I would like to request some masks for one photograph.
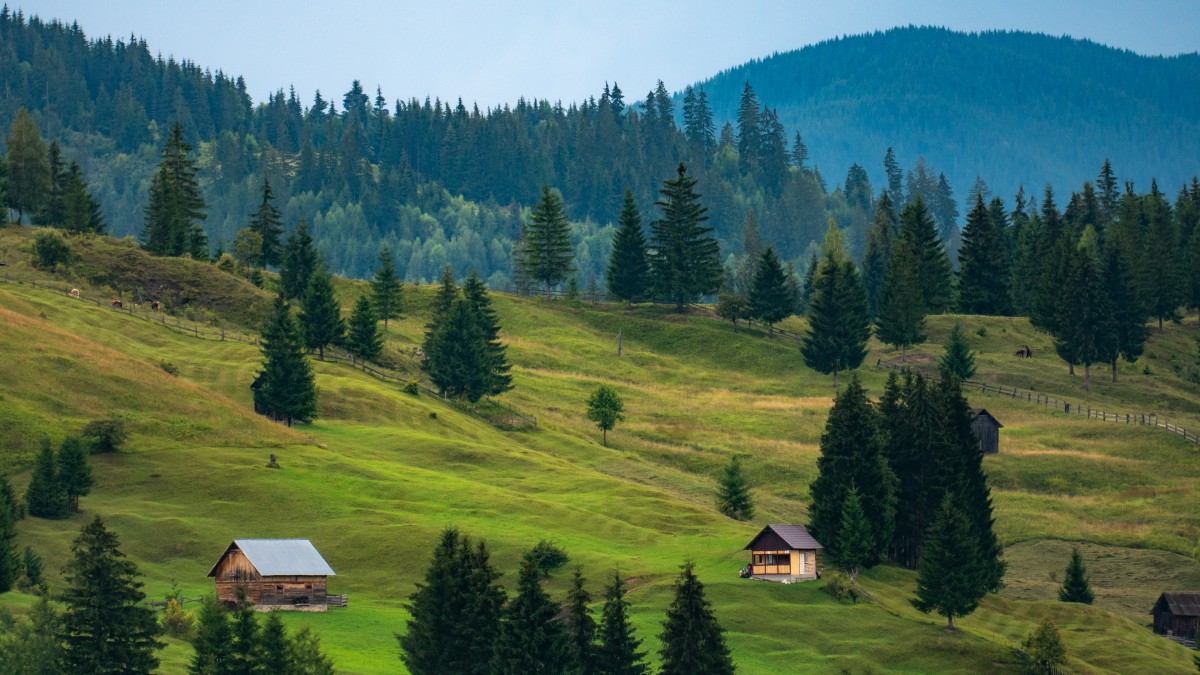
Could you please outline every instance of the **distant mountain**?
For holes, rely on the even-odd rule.
[[[1077,189],[1084,178],[1093,177],[1107,156],[1123,179],[1135,180],[1139,190],[1147,189],[1152,176],[1170,193],[1200,170],[1200,54],[1153,58],[1083,40],[1019,32],[964,33],[929,27],[909,27],[827,41],[732,68],[702,82],[718,122],[734,121],[744,85],[748,80],[762,103],[776,110],[791,139],[799,131],[812,158],[830,184],[842,183],[852,162],[864,165],[877,192],[883,178],[882,158],[890,145],[902,166],[911,167],[920,155],[935,169],[945,172],[960,201],[979,174],[1007,202],[1019,184],[1038,192],[1049,180],[1061,194]]]

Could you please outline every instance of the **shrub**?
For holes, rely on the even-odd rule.
[[[841,602],[857,602],[859,596],[855,589],[854,584],[848,575],[842,572],[831,572],[825,576],[826,582],[824,590]]]
[[[544,576],[548,576],[553,571],[565,565],[569,560],[567,553],[553,543],[546,540],[542,540],[526,554],[527,558],[533,561],[536,567]]]
[[[1065,650],[1055,623],[1048,617],[1042,620],[1039,624],[1025,639],[1022,644],[1026,660],[1026,672],[1033,674],[1051,674],[1059,672],[1059,668],[1066,662]]]
[[[986,326],[980,326],[976,332],[979,337],[986,337],[988,333]]]
[[[52,268],[59,264],[65,265],[70,263],[73,255],[70,246],[59,233],[48,230],[42,230],[36,236],[33,243],[34,259],[34,266],[41,268]]]
[[[419,396],[420,392],[420,387],[418,381],[409,381],[403,386],[403,391],[414,396]]]
[[[87,423],[82,432],[83,439],[91,446],[91,452],[95,454],[119,451],[127,437],[123,421],[119,419],[111,419],[107,420],[97,420]]]
[[[168,374],[176,377],[179,373],[178,367],[171,362],[163,360],[160,360],[158,364],[161,369]]]
[[[180,597],[170,597],[161,620],[165,635],[187,640],[193,639],[195,632],[195,617],[193,613],[183,609]]]

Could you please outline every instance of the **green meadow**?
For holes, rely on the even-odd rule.
[[[692,558],[728,636],[739,671],[747,673],[1018,672],[1015,647],[1044,615],[1059,623],[1074,673],[1190,672],[1188,650],[1150,633],[1148,611],[1160,591],[1200,588],[1200,448],[1167,431],[1076,418],[1011,397],[970,392],[972,405],[986,407],[1003,423],[1000,454],[985,459],[1008,566],[1007,587],[947,635],[941,618],[911,609],[915,574],[885,565],[860,579],[870,598],[844,605],[822,590],[823,581],[785,586],[737,579],[747,541],[767,522],[804,522],[821,432],[833,396],[832,379],[804,367],[795,340],[668,308],[567,302],[494,295],[517,386],[498,401],[538,420],[536,429],[504,432],[427,394],[415,396],[343,364],[313,361],[320,390],[319,419],[291,430],[253,415],[249,385],[261,359],[254,345],[201,339],[43,288],[13,282],[0,284],[0,464],[21,491],[39,439],[77,432],[90,420],[116,416],[132,433],[123,453],[93,457],[96,486],[77,517],[65,521],[23,520],[18,541],[43,553],[53,584],[81,522],[99,513],[121,538],[123,550],[140,566],[150,597],[161,597],[175,584],[191,599],[212,591],[206,573],[232,538],[309,537],[337,572],[329,589],[349,595],[349,607],[320,614],[288,614],[289,625],[311,624],[342,672],[403,672],[394,635],[404,630],[406,599],[425,570],[433,544],[446,525],[485,540],[510,586],[522,553],[543,538],[557,543],[583,568],[595,596],[614,568],[628,577],[639,635],[654,659],[659,628],[680,563]],[[1156,412],[1190,429],[1200,430],[1196,319],[1190,318],[1153,335],[1141,362],[1120,365],[1116,384],[1098,367],[1089,393],[1055,356],[1050,341],[1022,319],[931,316],[928,343],[909,352],[918,363],[931,363],[955,320],[980,354],[977,378],[1115,412]],[[141,252],[99,238],[77,244],[82,262],[51,275],[28,268],[28,230],[0,230],[0,256],[13,278],[36,278],[108,297],[131,282],[149,288],[166,275],[194,294],[194,318],[235,328],[252,326],[265,295],[244,282],[206,265],[167,266],[135,279]],[[412,349],[420,343],[432,289],[406,287],[406,317],[391,324],[384,362],[409,378],[420,375]],[[713,507],[715,473],[734,454],[742,456],[759,513],[751,524],[722,518]],[[585,400],[599,382],[613,385],[626,400],[627,418],[601,447],[599,431],[584,418]],[[1055,591],[1075,543],[1084,551],[1098,596],[1093,607],[1058,604]],[[859,375],[877,397],[887,374],[873,364],[899,355],[875,343]],[[172,640],[163,654],[163,672],[183,672],[191,646]],[[342,280],[337,287],[347,311],[365,284]],[[9,592],[0,605],[21,614],[31,605],[30,597]],[[126,272],[99,273],[95,259],[128,258]],[[546,581],[551,594],[562,597],[570,574],[566,567]],[[1011,352],[1027,343],[1035,358],[1017,360]],[[281,469],[266,469],[269,453],[277,454]],[[790,318],[785,327],[802,332],[803,320]]]

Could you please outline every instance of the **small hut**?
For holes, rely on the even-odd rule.
[[[218,601],[228,604],[238,603],[240,593],[247,601],[265,609],[302,609],[324,611],[328,603],[327,578],[336,574],[308,539],[238,539],[230,544],[207,575],[215,578]]]
[[[980,451],[984,454],[997,454],[999,449],[999,429],[1004,426],[985,409],[981,408],[972,409],[973,417],[971,425],[974,432],[979,441]]]
[[[748,568],[749,576],[756,579],[789,583],[797,581],[818,579],[816,551],[823,548],[801,525],[769,524],[743,549],[751,551],[751,562]]]
[[[1153,631],[1158,634],[1192,640],[1197,637],[1197,629],[1200,625],[1200,592],[1162,592],[1151,611],[1153,618]]]

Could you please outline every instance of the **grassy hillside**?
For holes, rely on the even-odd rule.
[[[877,568],[862,583],[877,601],[840,605],[816,583],[785,586],[737,580],[745,542],[766,522],[803,522],[819,439],[832,394],[830,379],[803,368],[795,345],[699,316],[642,307],[578,306],[497,295],[517,386],[502,401],[539,418],[537,430],[504,433],[429,396],[415,397],[341,364],[315,363],[322,398],[317,423],[289,430],[251,415],[249,383],[261,357],[252,345],[200,339],[29,285],[0,284],[0,348],[6,367],[0,382],[0,466],[23,487],[30,451],[43,435],[56,440],[92,419],[120,415],[134,432],[125,453],[95,457],[97,485],[78,518],[58,523],[29,518],[20,524],[20,542],[42,551],[55,574],[82,519],[103,514],[141,568],[151,595],[162,596],[174,581],[191,598],[211,590],[205,573],[230,539],[241,537],[308,537],[338,571],[330,590],[350,594],[349,609],[286,619],[313,625],[342,670],[360,673],[399,669],[393,633],[404,630],[404,601],[421,575],[440,529],[451,524],[487,541],[511,585],[521,552],[541,539],[554,540],[582,565],[594,591],[614,566],[634,578],[632,596],[639,633],[652,651],[679,563],[692,557],[726,628],[741,672],[892,672],[995,672],[1017,667],[1012,649],[1044,614],[1059,622],[1076,672],[1187,671],[1187,650],[1148,633],[1146,612],[1159,590],[1200,582],[1194,554],[1199,518],[1197,447],[1159,430],[1094,423],[995,395],[973,398],[1004,422],[1001,455],[987,458],[1001,537],[1009,547],[1008,589],[961,622],[963,633],[950,636],[908,604],[915,576],[894,568]],[[983,377],[1070,397],[1078,385],[1049,357],[1046,342],[1022,321],[957,317],[977,340]],[[1149,376],[1127,367],[1117,384],[1096,385],[1095,399],[1136,408],[1164,402],[1192,427],[1200,396],[1162,363],[1186,355],[1198,328],[1189,321],[1154,338]],[[713,475],[732,452],[743,455],[761,511],[753,524],[731,522],[712,510]],[[1055,602],[1049,572],[1064,568],[1072,539],[1093,542],[1084,547],[1100,594],[1095,608],[1068,607]],[[585,398],[599,381],[611,383],[627,399],[628,421],[611,434],[607,450],[582,414]],[[420,340],[430,289],[409,289],[409,314],[389,332],[389,360],[411,370],[410,346]],[[189,646],[171,643],[163,670],[176,673],[191,655]],[[12,265],[25,245],[10,231],[0,233],[0,250]],[[1014,344],[1029,344],[1042,354],[1030,363],[1008,357]],[[866,367],[860,373],[877,395],[885,374]],[[23,612],[29,598],[7,593],[0,605]],[[338,288],[347,307],[363,286],[343,281]],[[930,331],[939,340],[956,317],[936,317]],[[547,586],[560,597],[568,575],[559,572]],[[278,454],[282,470],[264,468],[271,452]],[[177,366],[177,377],[162,371],[161,360]],[[868,363],[892,355],[875,348]]]

